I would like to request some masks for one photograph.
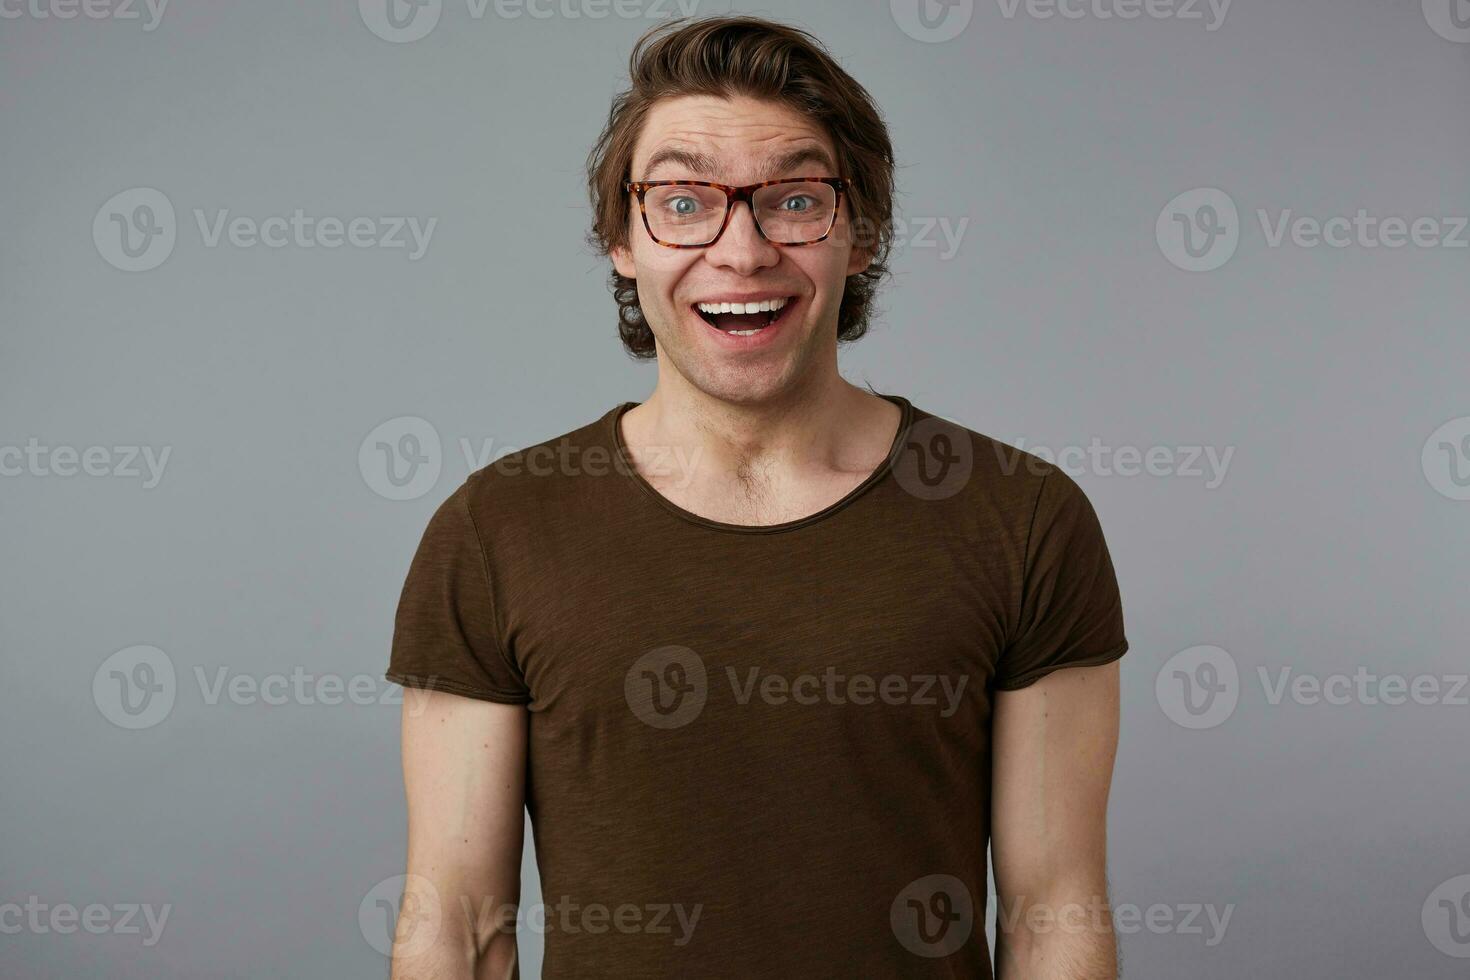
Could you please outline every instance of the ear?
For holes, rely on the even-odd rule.
[[[633,261],[631,251],[626,245],[618,245],[609,250],[609,255],[617,272],[624,277],[636,279],[636,266]]]
[[[873,253],[871,248],[855,246],[851,249],[845,275],[849,277],[865,271],[872,261]]]

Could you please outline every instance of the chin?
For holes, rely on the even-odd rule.
[[[684,375],[691,385],[711,398],[734,405],[753,406],[777,400],[794,388],[801,360],[793,354],[785,357],[763,359],[756,363],[733,364],[717,360],[699,359]]]

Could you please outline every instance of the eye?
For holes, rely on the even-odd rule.
[[[668,196],[657,202],[657,206],[671,217],[676,218],[682,218],[698,216],[705,210],[705,205],[698,197],[686,194],[677,194]]]
[[[811,208],[813,199],[808,195],[802,195],[798,194],[787,198],[781,202],[778,210],[794,211],[799,213],[804,210],[808,210]],[[788,207],[793,203],[797,204],[797,207]],[[801,202],[807,202],[804,206]]]

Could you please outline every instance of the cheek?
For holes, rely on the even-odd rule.
[[[698,259],[689,251],[662,248],[652,243],[637,248],[636,255],[640,283],[662,302],[672,302],[672,295],[691,265]]]
[[[802,274],[812,282],[817,291],[831,293],[840,296],[845,286],[848,248],[827,242],[805,248],[806,254],[792,257]]]

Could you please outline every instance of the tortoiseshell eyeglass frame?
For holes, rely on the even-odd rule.
[[[800,242],[780,242],[769,238],[761,228],[759,220],[754,221],[758,234],[765,240],[777,245],[792,247],[815,244],[827,239],[835,226],[847,184],[843,177],[791,177],[764,181],[744,186],[733,186],[704,180],[678,179],[624,182],[625,192],[636,193],[640,212],[646,232],[655,243],[668,248],[706,248],[716,243],[727,227],[735,205],[744,200],[755,218],[752,194],[761,188],[784,183],[824,183],[832,186],[836,192],[831,223],[821,237]],[[727,207],[721,226],[710,241],[699,244],[678,244],[661,241],[652,231],[645,208],[644,199],[647,190],[659,186],[696,186],[718,188],[727,195]]]

